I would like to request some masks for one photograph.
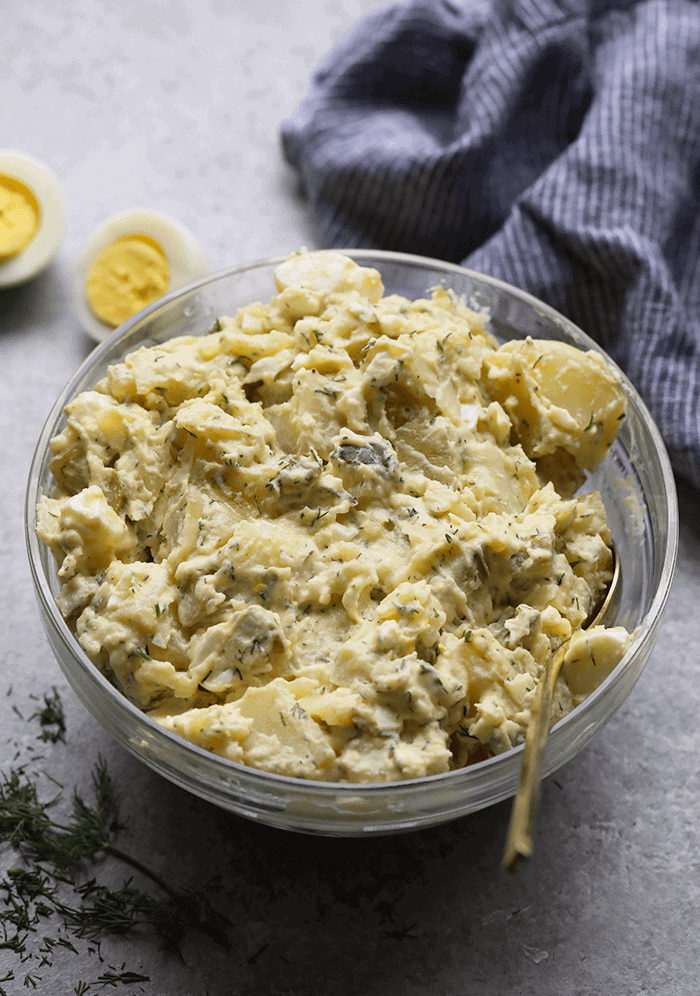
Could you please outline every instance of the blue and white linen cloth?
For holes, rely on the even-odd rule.
[[[299,173],[323,246],[389,248],[458,262],[522,287],[564,313],[597,340],[627,372],[645,400],[664,437],[676,471],[700,487],[700,5],[694,0],[404,0],[369,16],[319,65],[297,114],[282,125],[284,154]]]

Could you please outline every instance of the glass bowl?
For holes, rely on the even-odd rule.
[[[276,775],[222,759],[163,729],[118,692],[85,655],[56,607],[58,587],[52,554],[36,537],[36,508],[39,496],[52,490],[49,440],[65,427],[64,404],[104,376],[108,366],[140,346],[158,344],[174,336],[207,334],[218,316],[235,315],[237,308],[256,300],[267,302],[275,292],[273,272],[284,256],[236,266],[201,280],[158,300],[125,323],[82,364],[57,400],[38,441],[28,483],[25,521],[29,560],[44,626],[51,646],[69,683],[90,712],[123,747],[177,785],[227,810],[275,827],[324,835],[357,836],[414,830],[460,817],[511,797],[517,789],[523,746],[463,769],[421,779],[375,784],[326,783]],[[640,397],[626,377],[621,374],[629,411],[611,452],[585,485],[601,490],[621,563],[623,581],[617,621],[636,633],[627,655],[596,691],[551,730],[543,762],[545,777],[579,753],[613,716],[633,689],[652,651],[673,575],[678,539],[678,514],[673,475],[661,437]],[[505,283],[449,263],[409,255],[371,250],[348,250],[347,255],[380,271],[387,291],[417,299],[438,283],[451,288],[471,306],[490,315],[490,329],[499,340],[527,337],[554,339],[603,352],[585,333],[547,305]]]

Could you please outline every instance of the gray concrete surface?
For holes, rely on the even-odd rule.
[[[267,829],[219,811],[161,780],[117,746],[78,702],[57,667],[42,630],[26,561],[23,531],[23,493],[34,443],[56,395],[93,346],[76,325],[69,296],[74,265],[84,241],[107,215],[139,204],[176,215],[200,236],[214,268],[316,244],[308,213],[279,151],[279,125],[302,97],[313,65],[360,16],[380,5],[371,0],[291,0],[112,3],[103,0],[5,5],[0,73],[0,147],[21,149],[50,164],[60,179],[67,201],[67,231],[54,265],[29,285],[0,293],[1,470],[0,474],[2,619],[0,691],[0,758],[5,772],[42,750],[41,767],[67,787],[88,790],[94,759],[105,757],[121,798],[121,845],[180,888],[205,888],[233,922],[229,952],[199,934],[187,937],[178,959],[146,932],[54,949],[45,962],[0,948],[0,986],[9,994],[35,991],[52,995],[119,991],[159,996],[491,996],[661,996],[695,996],[700,991],[699,712],[700,498],[681,482],[681,546],[677,573],[656,650],[629,701],[587,749],[543,785],[535,862],[516,880],[502,878],[499,865],[509,811],[507,803],[440,828],[394,837],[355,841],[311,838]],[[61,693],[69,724],[65,743],[41,744],[31,715],[52,685]],[[90,872],[117,883],[123,874],[103,859]],[[144,977],[129,984],[100,982],[108,971]],[[18,859],[3,852],[3,866]]]

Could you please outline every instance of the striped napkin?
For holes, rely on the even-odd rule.
[[[676,472],[700,487],[700,3],[688,0],[405,0],[369,16],[322,61],[295,116],[283,123],[282,138],[285,157],[298,170],[323,246],[389,248],[455,261],[518,285],[560,310],[596,339],[620,364],[643,396],[665,439]]]

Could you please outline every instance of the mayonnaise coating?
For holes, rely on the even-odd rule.
[[[610,532],[599,493],[575,494],[588,470],[605,457],[624,416],[624,395],[617,376],[596,353],[533,339],[497,346],[480,317],[442,287],[417,302],[384,293],[379,273],[331,251],[296,254],[276,269],[277,294],[217,321],[212,332],[137,350],[66,407],[67,428],[52,441],[55,492],[39,503],[38,530],[59,564],[60,606],[86,653],[123,693],[165,727],[224,758],[284,775],[347,782],[389,781],[438,774],[506,750],[523,740],[539,678],[551,653],[584,622],[611,580]],[[567,713],[596,686],[585,644],[569,654],[555,694],[554,721]],[[593,637],[609,671],[625,654],[630,636],[620,628]]]

